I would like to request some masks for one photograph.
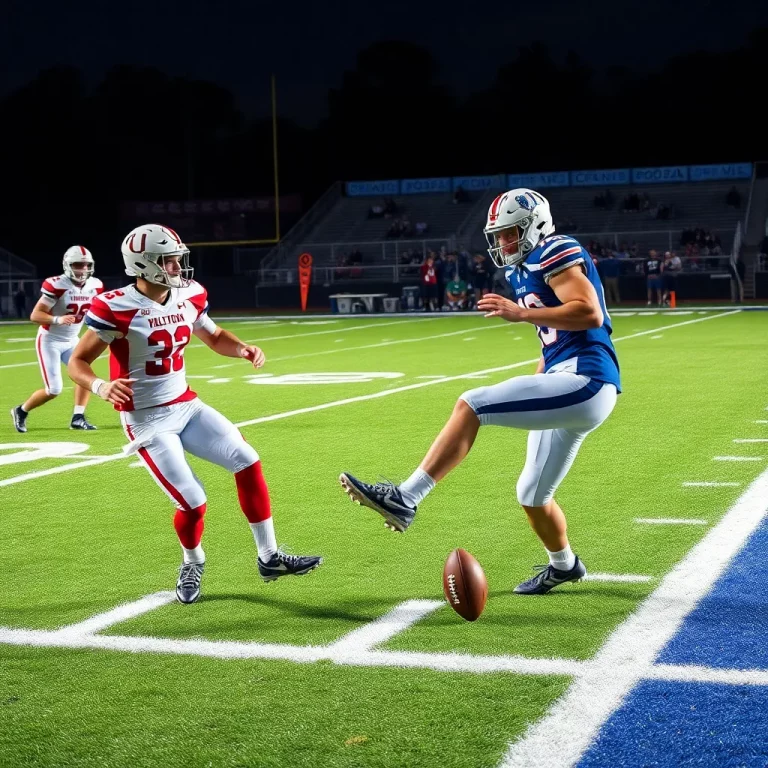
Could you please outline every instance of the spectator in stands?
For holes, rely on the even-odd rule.
[[[435,311],[437,303],[438,297],[437,285],[438,281],[434,253],[430,251],[420,269],[421,275],[422,298],[425,311]]]
[[[740,253],[736,260],[735,268],[732,260],[728,259],[728,268],[730,275],[731,297],[732,302],[737,303],[743,303],[744,297],[744,288],[745,266]]]
[[[378,203],[370,207],[368,214],[368,218],[382,218],[384,215],[384,204]]]
[[[663,296],[663,303],[668,306],[670,302],[670,295],[677,292],[677,276],[682,270],[682,262],[679,256],[673,251],[667,251],[665,254],[662,276],[662,282],[664,291]]]
[[[475,304],[485,295],[490,292],[492,272],[492,266],[487,255],[482,253],[477,253],[473,258],[471,266],[471,280],[474,292],[474,296]]]
[[[466,309],[467,305],[467,283],[459,277],[458,271],[451,280],[447,283],[445,296],[447,305],[453,311]]]
[[[422,235],[426,232],[428,228],[428,224],[424,221],[420,221],[415,224],[415,231],[418,236]]]
[[[636,212],[640,210],[640,199],[636,192],[632,192],[625,196],[623,203],[622,211],[626,213],[627,212]]]
[[[594,206],[600,209],[605,210],[612,208],[614,197],[612,192],[607,188],[605,191],[595,196],[594,201]]]
[[[616,251],[615,255],[617,259],[626,259],[630,258],[629,249],[627,243],[622,243]]]
[[[741,196],[739,192],[734,185],[728,192],[726,196],[726,206],[732,207],[736,209],[740,208],[741,202]]]
[[[396,203],[393,198],[389,197],[384,199],[384,213],[385,217],[389,218],[398,212],[398,207]]]
[[[656,250],[652,249],[649,253],[644,265],[647,284],[647,305],[651,306],[653,296],[655,291],[658,306],[662,306],[663,299],[662,286],[662,280],[663,264]]]
[[[17,292],[14,295],[14,303],[16,315],[19,319],[27,319],[26,304],[27,301],[26,294],[21,284],[19,284]]]
[[[599,260],[598,266],[603,282],[605,289],[605,297],[607,304],[616,305],[620,304],[619,279],[621,264],[612,251],[608,250],[606,255],[603,259]]]
[[[460,184],[455,191],[453,197],[453,204],[459,204],[469,202],[470,198],[469,194],[466,192]]]

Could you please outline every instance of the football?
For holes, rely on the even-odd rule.
[[[456,548],[450,554],[445,563],[443,573],[443,590],[447,601],[454,611],[468,621],[475,621],[483,611],[487,600],[488,588],[486,576],[479,562],[468,552],[461,548]]]

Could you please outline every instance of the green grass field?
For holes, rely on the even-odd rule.
[[[252,536],[238,506],[233,479],[222,469],[190,459],[208,494],[203,599],[192,607],[171,603],[105,629],[103,635],[325,647],[411,599],[442,600],[442,564],[453,547],[462,546],[480,559],[489,580],[490,598],[481,619],[468,624],[444,605],[375,648],[388,651],[585,660],[592,656],[621,622],[707,531],[707,525],[639,525],[634,518],[699,518],[715,524],[765,463],[715,460],[714,456],[760,456],[766,446],[733,443],[733,439],[768,436],[762,379],[768,366],[768,316],[760,312],[631,312],[614,316],[614,334],[625,389],[611,418],[587,439],[557,498],[567,514],[572,545],[593,573],[650,576],[650,581],[585,581],[540,598],[519,597],[511,589],[546,558],[515,500],[515,482],[524,462],[526,433],[498,428],[483,429],[468,459],[429,496],[406,535],[390,533],[376,514],[351,504],[336,482],[343,469],[367,479],[404,479],[416,467],[462,391],[533,371],[540,347],[533,329],[471,315],[434,318],[369,318],[228,322],[223,325],[266,350],[266,377],[252,379],[245,363],[216,357],[197,340],[185,352],[190,383],[203,399],[239,425],[261,456],[272,497],[278,542],[297,552],[324,555],[324,565],[307,577],[264,584],[257,576]],[[505,749],[568,688],[568,675],[465,671],[261,658],[208,658],[168,646],[167,652],[35,647],[0,643],[0,766],[497,766]],[[126,442],[114,410],[94,398],[86,413],[99,432],[70,432],[71,386],[54,402],[30,414],[27,435],[14,432],[8,411],[40,385],[31,325],[0,327],[0,565],[0,627],[53,631],[150,594],[173,589],[180,558],[169,502],[133,457],[88,464],[88,456],[113,457]],[[88,444],[81,453],[59,446],[61,457],[50,458],[51,442]],[[43,457],[24,460],[19,443],[42,446]],[[698,481],[739,483],[722,487],[683,487]],[[106,376],[104,357],[94,367]],[[34,475],[65,465],[61,473]]]

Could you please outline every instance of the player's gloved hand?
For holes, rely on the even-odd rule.
[[[126,403],[133,397],[133,391],[131,385],[137,379],[129,378],[121,378],[115,380],[102,383],[98,390],[98,395],[104,400],[116,405],[121,405]]]
[[[71,314],[67,314],[69,315],[60,316],[56,324],[65,325],[71,325],[77,322],[76,316]]]
[[[485,317],[499,317],[510,322],[523,322],[525,319],[525,310],[513,301],[497,294],[489,293],[484,296],[478,301],[477,306],[478,310],[485,312]]]
[[[252,362],[253,368],[259,368],[263,366],[265,362],[265,355],[261,349],[255,346],[247,345],[241,345],[240,352],[240,356]]]

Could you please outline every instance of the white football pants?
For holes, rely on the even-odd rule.
[[[77,345],[78,339],[61,341],[53,339],[42,329],[37,335],[35,347],[46,393],[50,395],[59,395],[63,390],[62,364],[67,365],[73,351]]]
[[[483,425],[497,425],[529,430],[526,462],[517,484],[517,495],[519,503],[526,506],[541,506],[549,502],[570,468],[586,435],[598,427],[611,413],[616,403],[617,391],[614,385],[602,383],[585,376],[567,372],[558,372],[520,376],[492,386],[478,388],[465,393],[460,396],[473,410]]]
[[[196,398],[190,401],[120,413],[121,423],[131,443],[122,449],[129,455],[136,452],[158,485],[178,508],[188,510],[198,507],[206,502],[204,487],[187,462],[185,452],[219,465],[235,474],[260,460],[258,454],[244,439],[237,428],[220,413]]]

